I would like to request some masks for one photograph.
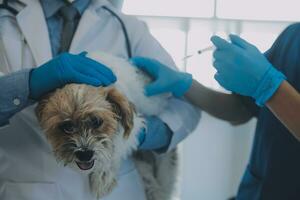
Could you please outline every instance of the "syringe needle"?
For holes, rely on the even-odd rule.
[[[215,46],[211,45],[213,46],[209,46],[200,50],[199,49],[197,53],[200,54],[201,54],[207,51],[214,50]]]
[[[181,60],[186,60],[195,55],[196,54],[200,54],[199,55],[207,51],[214,50],[215,48],[215,46],[211,45],[213,46],[209,46],[205,48],[199,50],[194,54],[191,54],[186,56]]]
[[[182,60],[185,60],[193,56],[193,54],[185,56]]]

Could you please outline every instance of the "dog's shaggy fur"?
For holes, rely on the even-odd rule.
[[[52,147],[57,160],[68,166],[89,174],[91,191],[99,198],[109,194],[113,189],[117,182],[116,177],[121,161],[131,154],[134,155],[136,166],[143,180],[146,195],[148,200],[168,200],[172,198],[176,184],[178,169],[178,156],[176,150],[158,156],[154,153],[149,151],[137,151],[137,135],[142,128],[146,128],[143,115],[157,115],[163,110],[167,103],[168,96],[164,95],[152,97],[145,97],[143,87],[151,80],[144,73],[138,70],[128,62],[126,60],[102,53],[88,54],[88,56],[110,67],[119,79],[113,86],[96,88],[91,86],[74,84],[70,84],[61,89],[59,89],[42,100],[37,107],[37,115],[41,125]]]

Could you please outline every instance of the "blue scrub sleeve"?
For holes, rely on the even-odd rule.
[[[7,75],[1,76],[0,77],[0,127],[8,124],[10,118],[15,114],[19,112],[26,107],[34,103],[34,101],[28,98],[29,94],[29,76],[31,69],[26,69],[24,70],[18,71]]]

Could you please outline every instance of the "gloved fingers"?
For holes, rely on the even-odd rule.
[[[109,79],[116,81],[116,77],[112,71],[112,70],[107,67],[104,65],[87,57],[77,57],[75,65],[79,67],[75,68],[82,73],[88,68],[92,68],[102,74]]]
[[[138,68],[147,70],[148,68],[146,63],[150,62],[149,61],[149,59],[144,57],[134,57],[130,59],[130,62],[135,66]]]
[[[146,132],[145,128],[141,128],[141,129],[138,134],[137,137],[138,137],[139,145],[139,146],[143,144],[146,138]]]
[[[111,69],[110,69],[106,66],[101,63],[98,62],[90,58],[86,57],[77,57],[76,60],[77,63],[75,64],[78,66],[78,70],[83,70],[88,67],[94,68],[96,70],[101,73],[105,76],[109,78],[114,79],[116,78],[114,74]]]
[[[230,34],[229,37],[232,43],[244,49],[250,48],[254,47],[254,46],[245,40],[240,37],[236,35]]]
[[[223,73],[217,72],[214,77],[217,82],[224,88],[229,91],[235,92],[236,93],[240,93],[237,91],[238,85],[236,84],[238,84],[237,80],[233,77],[232,78],[232,74],[229,72],[230,73],[225,72]],[[242,94],[241,92],[240,94]]]
[[[214,76],[214,78],[221,86],[222,84],[220,83],[221,81],[220,73],[218,72],[216,72]]]
[[[213,57],[214,58],[213,65],[217,70],[222,71],[227,71],[229,70],[236,65],[237,60],[240,59],[236,55],[226,51],[215,51]]]
[[[229,66],[231,65],[226,65],[226,63],[216,60],[213,62],[213,66],[218,72],[222,72],[223,74],[223,72],[228,70],[228,66]]]
[[[107,86],[115,82],[116,80],[109,77],[107,77],[100,72],[99,72],[93,68],[87,68],[84,70],[81,71],[83,72],[79,72],[82,74],[90,77],[95,78],[99,80],[106,86]]]
[[[158,95],[158,94],[170,92],[171,91],[165,91],[167,90],[163,87],[161,85],[159,81],[153,81],[155,82],[148,84],[150,85],[145,86],[145,92],[146,96],[151,96]]]
[[[81,72],[84,74],[88,73],[92,73],[92,77],[99,79],[104,83],[107,85],[109,85],[117,81],[117,79],[115,75],[111,76],[108,76],[102,73],[101,72],[101,71],[91,68],[90,68],[89,72]]]
[[[99,80],[95,78],[88,76],[87,76],[83,74],[78,73],[73,79],[72,81],[73,83],[84,84],[91,85],[97,87],[101,86],[102,85],[104,84]]]
[[[100,62],[100,65],[102,65],[102,67],[98,66],[100,67],[95,67],[94,70],[95,70],[100,74],[101,74],[112,82],[116,82],[117,81],[117,77],[116,76],[111,69],[107,67],[104,64],[103,66]],[[108,73],[105,69],[108,69],[109,71]]]
[[[136,66],[137,67],[141,69],[149,70],[150,69],[149,64],[152,61],[148,58],[142,57],[134,57],[130,59],[130,62]]]
[[[213,67],[217,70],[218,70],[220,66],[220,62],[219,62],[216,60],[214,60],[213,63]]]
[[[222,62],[227,61],[229,61],[233,59],[232,53],[228,51],[224,50],[215,50],[213,53],[213,58],[218,61]]]
[[[85,56],[89,53],[86,51],[84,51],[79,54],[78,55],[83,57],[87,57]]]
[[[224,88],[228,90],[229,90],[227,86],[227,83],[224,79],[223,75],[222,75],[218,72],[214,75],[214,79]]]
[[[138,68],[144,71],[150,75],[151,76],[155,78],[157,77],[157,67],[160,63],[159,62],[152,59],[141,57],[135,57],[131,59],[130,58],[130,62]]]
[[[216,48],[221,50],[222,49],[228,49],[232,48],[232,44],[231,44],[225,40],[221,38],[218,36],[212,36],[211,39],[212,43],[216,46]]]
[[[109,79],[100,73],[99,73],[95,76],[98,80],[102,80],[100,81],[102,82],[104,86],[106,86],[110,85],[116,81],[115,79],[113,80]]]

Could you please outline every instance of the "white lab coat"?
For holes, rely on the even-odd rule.
[[[10,125],[0,130],[0,200],[96,200],[89,192],[88,176],[79,173],[57,164],[50,148],[40,129],[34,113],[34,106],[30,106],[14,116],[10,121]],[[4,10],[0,10],[0,72],[6,74],[26,68],[40,65],[52,58],[47,26],[39,0],[19,0],[24,5],[18,4],[13,5],[19,10],[17,17]],[[103,9],[103,4],[112,9],[112,5],[106,0],[93,0],[83,15],[70,47],[70,52],[79,53],[85,50],[90,52],[99,50],[108,52],[121,57],[127,57],[124,35],[117,19]],[[123,20],[129,33],[133,56],[142,56],[154,58],[169,66],[175,66],[171,58],[150,34],[146,26],[135,18],[124,15],[115,10]],[[170,148],[172,148],[195,128],[199,119],[199,112],[189,104],[179,99],[172,99],[167,109],[159,116],[174,132]],[[141,200],[145,198],[140,178],[130,158],[125,161],[119,173],[118,184],[113,193],[106,197],[105,200]]]

